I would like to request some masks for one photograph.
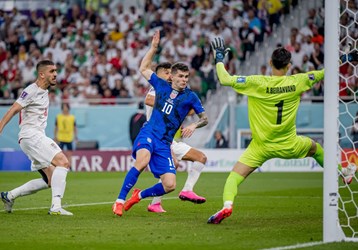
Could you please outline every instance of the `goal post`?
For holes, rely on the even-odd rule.
[[[358,91],[349,87],[348,82],[353,78],[358,78],[357,71],[353,69],[353,73],[345,75],[340,74],[339,58],[340,54],[347,53],[357,49],[357,41],[352,39],[349,33],[352,28],[356,19],[358,16],[358,12],[349,9],[349,0],[340,1],[325,0],[325,46],[324,51],[325,59],[324,63],[325,67],[324,92],[324,146],[325,154],[324,158],[323,191],[323,242],[351,241],[358,242],[358,181],[357,177],[353,177],[353,181],[350,186],[342,182],[338,176],[343,173],[337,171],[338,163],[345,167],[350,164],[354,164],[358,165],[358,149],[355,144],[349,137],[349,132],[355,118],[355,114],[358,110]],[[344,89],[353,93],[349,101],[340,97],[339,84],[341,80],[345,85]],[[340,139],[348,140],[350,145],[348,150],[340,143]],[[349,16],[348,21],[339,23],[343,15]],[[352,69],[357,68],[358,66],[350,62],[348,66]],[[353,159],[348,159],[350,155],[354,155]],[[349,42],[353,45],[348,47]]]
[[[339,45],[338,37],[339,31],[339,1],[325,0],[325,32],[324,63],[325,67],[324,92],[324,148],[325,152],[324,159],[324,172],[323,176],[324,180],[323,203],[323,242],[331,242],[343,240],[339,225],[338,214],[338,175],[337,171],[338,159],[338,104],[338,84],[339,79],[338,75]]]

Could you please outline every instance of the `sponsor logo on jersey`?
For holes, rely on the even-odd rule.
[[[310,80],[315,80],[315,78],[314,74],[309,74],[308,76]]]
[[[20,96],[20,98],[24,99],[28,94],[26,91],[23,91]]]
[[[237,83],[245,83],[246,81],[246,77],[238,77],[237,79]]]
[[[178,91],[174,90],[173,89],[170,95],[170,96],[171,99],[175,99],[177,97],[178,93]]]
[[[147,138],[147,142],[152,143],[152,139],[148,137]]]

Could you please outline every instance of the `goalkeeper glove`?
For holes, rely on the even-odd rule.
[[[211,45],[213,52],[215,60],[215,64],[219,62],[223,62],[224,59],[226,54],[227,54],[230,49],[231,48],[225,48],[224,41],[222,38],[216,37],[211,43]]]

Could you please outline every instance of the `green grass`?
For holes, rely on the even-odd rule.
[[[256,173],[240,186],[239,195],[235,202],[234,211],[231,217],[225,220],[219,225],[206,224],[207,218],[222,207],[222,191],[228,173],[203,173],[195,189],[197,193],[206,197],[208,202],[200,205],[180,201],[177,196],[186,179],[186,173],[178,173],[177,184],[178,188],[163,201],[163,206],[168,212],[164,214],[154,214],[146,211],[149,200],[143,200],[120,218],[113,215],[111,210],[112,202],[117,198],[125,173],[69,173],[67,180],[67,187],[63,203],[68,205],[68,210],[74,213],[74,217],[48,216],[47,211],[51,202],[49,189],[33,195],[19,198],[15,203],[15,211],[11,214],[0,212],[0,227],[1,249],[151,249],[159,250],[164,249],[261,249],[322,241],[322,202],[322,173]],[[33,178],[39,178],[38,173],[18,173],[0,172],[0,190],[9,190]],[[335,243],[309,247],[304,249],[358,249],[358,243]],[[144,172],[140,177],[136,186],[140,188],[148,187],[156,182],[150,173]],[[358,190],[358,184],[354,182],[351,189]],[[102,202],[106,204],[89,205]]]

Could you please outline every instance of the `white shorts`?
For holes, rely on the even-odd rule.
[[[20,140],[20,146],[23,151],[28,157],[31,161],[31,170],[36,171],[41,169],[46,168],[51,165],[51,163],[56,154],[62,151],[58,145],[51,138],[44,136],[29,138],[24,138]]]
[[[171,149],[172,149],[177,159],[180,160],[185,156],[192,147],[187,144],[183,142],[179,142],[173,141],[172,146],[171,144]]]

